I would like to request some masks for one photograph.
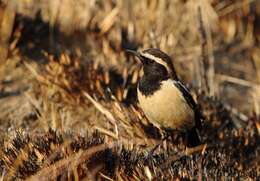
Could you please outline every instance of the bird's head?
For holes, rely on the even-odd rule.
[[[127,50],[127,52],[131,53],[137,57],[142,63],[143,64],[144,76],[159,76],[163,79],[171,78],[177,80],[178,78],[175,71],[173,64],[170,57],[165,53],[158,49],[151,48],[140,52],[129,50]]]

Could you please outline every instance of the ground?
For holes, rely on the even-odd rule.
[[[0,171],[2,179],[9,180],[27,179],[36,180],[97,180],[159,180],[192,179],[200,180],[211,179],[230,179],[254,180],[260,177],[260,121],[259,113],[260,93],[260,5],[258,1],[221,1],[215,0],[210,3],[206,0],[196,1],[105,1],[78,1],[64,0],[61,4],[57,0],[48,2],[16,1],[2,1],[0,17],[2,38],[5,27],[10,30],[1,41],[1,52],[9,52],[1,55],[0,67],[0,143],[2,148],[0,152]],[[167,132],[153,126],[145,117],[139,107],[136,98],[136,85],[142,74],[141,65],[132,57],[126,53],[125,49],[143,50],[150,47],[160,48],[169,54],[183,82],[189,87],[205,118],[200,134],[203,144],[191,149],[186,149],[182,138],[175,131],[151,156],[150,151],[159,143]],[[9,22],[8,27],[4,24],[6,16]],[[12,11],[15,18],[10,18]]]

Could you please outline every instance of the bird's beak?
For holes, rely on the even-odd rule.
[[[131,54],[135,56],[144,64],[144,60],[140,53],[136,51],[127,49],[126,52]]]

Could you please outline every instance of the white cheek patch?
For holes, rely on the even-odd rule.
[[[160,58],[159,58],[147,53],[141,53],[141,57],[142,56],[149,59],[153,60],[159,64],[163,65],[167,70],[169,74],[171,71],[169,67],[165,61],[164,61]]]

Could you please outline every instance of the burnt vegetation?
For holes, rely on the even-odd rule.
[[[196,1],[102,1],[66,0],[61,3],[55,0],[48,3],[40,1],[36,3],[32,1],[4,1],[0,1],[0,55],[0,175],[1,179],[8,180],[28,179],[33,180],[166,180],[185,179],[194,180],[216,179],[228,179],[254,180],[260,177],[260,55],[260,2],[252,0],[234,1],[230,0]],[[187,83],[205,118],[201,132],[203,145],[186,150],[181,136],[171,132],[171,136],[151,155],[149,153],[167,133],[154,127],[144,116],[138,105],[136,98],[136,85],[142,73],[140,64],[125,52],[125,49],[144,49],[151,47],[160,48],[170,55],[182,80]]]

